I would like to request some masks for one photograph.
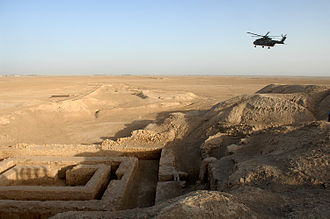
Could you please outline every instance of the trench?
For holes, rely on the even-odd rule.
[[[129,199],[127,202],[126,207],[127,209],[147,207],[153,206],[155,203],[156,190],[158,179],[159,159],[155,159],[151,160],[138,160],[138,166],[135,177],[135,182],[130,192]]]

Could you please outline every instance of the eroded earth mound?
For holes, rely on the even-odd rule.
[[[195,191],[179,197],[169,200],[150,208],[138,209],[114,212],[70,212],[59,214],[52,218],[257,218],[258,214],[245,205],[232,195],[214,191]]]
[[[52,153],[57,156],[92,156],[109,156],[116,152],[116,156],[134,156],[141,160],[158,157],[153,169],[158,169],[155,185],[155,191],[150,195],[152,204],[131,204],[129,199],[135,199],[136,194],[128,191],[139,191],[139,196],[144,197],[148,184],[136,190],[126,187],[125,199],[119,207],[113,210],[98,206],[94,209],[60,211],[54,218],[327,218],[330,213],[329,167],[330,149],[330,124],[327,120],[330,103],[330,87],[311,85],[280,85],[270,84],[254,94],[239,96],[219,103],[207,110],[172,112],[149,123],[142,129],[136,129],[129,135],[105,140],[100,144],[73,146],[42,145],[45,154],[36,154],[35,150],[42,147],[34,145],[16,145],[1,151],[0,160],[9,157],[42,155]],[[133,96],[143,100],[153,98],[159,99],[159,94],[146,90],[136,90]],[[144,163],[139,160],[136,168],[143,167],[138,174],[130,174],[132,180],[140,177],[139,182],[144,181],[143,174],[148,173],[148,165],[155,162]],[[186,101],[196,96],[185,93],[182,97],[166,96],[166,101]],[[88,96],[90,102],[103,89],[111,89],[108,87],[103,87]],[[115,180],[122,181],[119,171]],[[97,116],[104,116],[101,110]],[[112,164],[118,169],[118,164]]]
[[[168,118],[151,124],[143,130],[133,131],[132,136],[112,141],[106,140],[103,144],[113,147],[122,145],[156,144],[163,148],[159,171],[159,175],[166,179],[158,181],[158,186],[163,190],[156,199],[156,205],[149,208],[112,212],[70,212],[59,214],[55,218],[146,218],[150,217],[161,218],[301,218],[327,218],[330,213],[329,207],[330,201],[329,176],[330,140],[330,124],[326,121],[329,108],[330,91],[328,87],[309,85],[275,85],[271,84],[262,89],[255,94],[236,97],[217,104],[207,111],[176,113],[170,114]],[[187,173],[188,177],[184,179],[170,177],[173,171]],[[172,185],[183,180],[178,188]],[[172,188],[176,188],[175,194],[170,195]],[[176,198],[180,193],[185,195]]]

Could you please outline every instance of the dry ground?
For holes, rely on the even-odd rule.
[[[43,144],[47,143],[84,144],[98,143],[107,138],[115,138],[129,136],[132,130],[143,128],[153,120],[167,116],[168,112],[180,111],[203,110],[207,109],[219,102],[240,95],[253,93],[271,83],[292,84],[310,84],[323,85],[330,84],[330,78],[281,78],[259,77],[202,77],[122,76],[86,76],[66,77],[27,76],[23,77],[0,77],[0,146],[7,146],[19,143],[26,143]]]
[[[136,209],[116,212],[70,212],[57,215],[58,218],[126,218],[167,217],[256,218],[300,218],[304,216],[314,218],[326,218],[329,213],[329,198],[330,124],[326,122],[330,101],[330,78],[288,78],[252,77],[158,77],[127,76],[39,77],[0,77],[0,158],[15,156],[17,152],[33,154],[34,143],[44,150],[60,147],[54,144],[75,144],[66,147],[82,148],[78,144],[102,149],[100,153],[107,151],[122,152],[143,152],[163,149],[160,162],[153,157],[148,160],[140,160],[133,195],[126,207]],[[170,178],[180,173],[185,178],[178,182]],[[186,180],[185,186],[177,187],[182,180]],[[80,155],[92,156],[86,152]],[[195,191],[203,189],[216,191]],[[163,188],[160,194],[158,188]],[[141,209],[135,207],[150,207]]]

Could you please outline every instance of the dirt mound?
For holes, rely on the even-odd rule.
[[[198,101],[199,97],[191,92],[181,91],[170,91],[155,89],[146,89],[126,83],[94,83],[84,86],[83,90],[71,88],[62,90],[56,89],[48,91],[47,95],[43,93],[42,100],[37,101],[18,107],[11,111],[5,112],[0,115],[0,132],[9,137],[1,137],[0,140],[2,145],[11,145],[23,142],[26,143],[81,143],[90,144],[102,142],[105,138],[116,138],[126,136],[134,129],[145,127],[149,123],[156,118],[159,112],[177,110]],[[159,138],[159,134],[146,131],[136,131],[134,135],[139,139],[146,138],[144,142]],[[117,134],[125,129],[125,134],[120,136]],[[26,129],[26,124],[29,124],[29,129]]]
[[[318,186],[321,188],[329,187],[329,180],[327,177],[328,162],[330,158],[330,145],[328,140],[330,139],[330,125],[326,122],[321,121],[308,123],[298,126],[292,126],[269,129],[263,133],[255,133],[249,137],[249,142],[239,151],[231,157],[237,162],[237,170],[229,177],[229,184],[232,186],[244,184],[255,185],[260,184],[270,185],[271,183],[276,184],[297,186],[298,185],[305,185]]]
[[[186,123],[184,118],[184,114],[180,113],[173,113],[167,118],[163,121],[159,123],[155,123],[149,124],[146,128],[132,131],[131,135],[129,137],[125,137],[114,140],[109,139],[102,141],[102,147],[113,148],[117,148],[121,146],[129,147],[142,146],[158,146],[160,147],[165,145],[169,141],[173,141],[177,133],[176,133],[182,125],[186,127]],[[173,123],[173,120],[177,121],[177,123]]]
[[[189,122],[189,114],[179,113],[172,113],[166,118],[155,122],[148,125],[143,129],[136,130],[132,131],[130,136],[121,138],[115,140],[107,139],[102,142],[102,148],[114,149],[122,147],[133,148],[138,146],[149,147],[155,147],[160,148],[164,147],[168,143],[173,141],[176,139],[180,139],[187,134],[186,133],[190,132],[193,127],[191,122]]]
[[[324,217],[330,213],[327,208],[329,189],[328,165],[330,158],[330,125],[324,121],[310,122],[300,125],[273,128],[254,133],[248,136],[248,141],[240,147],[232,154],[228,154],[209,164],[209,180],[211,188],[216,190],[228,192],[232,194],[243,194],[244,199],[246,204],[250,203],[250,206],[253,210],[257,206],[264,206],[260,209],[273,209],[269,214],[284,217],[299,217],[308,215],[312,217]],[[304,193],[309,193],[308,205],[304,204],[308,201],[303,198],[298,197]],[[264,193],[269,194],[265,201]],[[219,144],[218,147],[224,147]],[[226,168],[226,172],[222,172]],[[318,209],[316,213],[314,209]]]
[[[257,93],[277,93],[281,94],[300,93],[305,93],[318,92],[323,91],[328,89],[329,88],[325,86],[311,85],[285,85],[271,84],[267,86],[256,92]]]
[[[160,204],[150,208],[143,209],[139,209],[117,212],[70,212],[59,214],[51,218],[257,218],[258,214],[251,210],[236,197],[229,194],[211,191],[196,191]]]
[[[81,116],[86,115],[84,114],[88,114],[92,111],[89,108],[90,105],[95,104],[96,100],[85,100],[81,99],[79,100],[68,100],[56,103],[52,103],[40,105],[29,109],[30,112],[47,113],[58,113],[63,115],[70,114],[70,116],[77,114],[77,115],[82,114]]]
[[[327,207],[329,200],[329,188],[328,165],[330,158],[330,127],[327,121],[317,121],[320,108],[324,109],[328,101],[329,89],[315,86],[286,86],[281,88],[273,87],[274,91],[278,89],[289,94],[275,93],[267,93],[241,96],[219,103],[204,115],[204,121],[199,128],[192,131],[188,136],[200,136],[204,141],[200,148],[200,152],[203,158],[208,158],[207,162],[202,162],[203,171],[202,176],[207,175],[207,181],[211,189],[226,192],[237,195],[248,207],[263,216],[270,215],[277,217],[291,217],[298,218],[304,216],[325,218],[330,213]],[[188,141],[192,151],[196,144]],[[179,154],[181,150],[173,150]],[[184,153],[189,157],[189,153]]]
[[[255,128],[261,129],[269,126],[278,125],[293,124],[320,119],[326,119],[325,115],[327,112],[326,106],[329,102],[330,88],[312,85],[268,85],[257,93],[259,94],[241,96],[219,103],[212,108],[208,114],[214,122],[218,122],[234,124],[242,124],[257,127]]]
[[[212,119],[213,121],[233,124],[242,124],[259,127],[258,128],[271,125],[280,125],[296,123],[314,120],[315,118],[312,113],[305,107],[287,99],[285,96],[274,96],[266,94],[254,94],[256,95],[245,96],[228,101],[228,103],[221,103],[213,108],[209,113],[209,115],[214,115]]]
[[[313,113],[313,114],[317,119],[326,120],[326,115],[329,110],[330,102],[329,98],[330,90],[328,86],[306,85],[279,85],[271,84],[260,90],[256,93],[265,94],[281,94],[286,96],[286,98],[306,108]]]

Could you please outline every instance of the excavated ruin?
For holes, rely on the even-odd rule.
[[[20,144],[2,149],[0,153],[0,218],[83,218],[167,218],[171,217],[182,218],[275,218],[299,218],[303,217],[324,218],[330,215],[329,206],[330,201],[329,184],[330,125],[326,120],[326,113],[330,98],[330,88],[311,85],[269,85],[254,94],[236,97],[220,103],[205,111],[173,112],[166,117],[152,122],[143,129],[132,131],[131,136],[114,139],[106,139],[101,144],[87,145],[42,145]]]

